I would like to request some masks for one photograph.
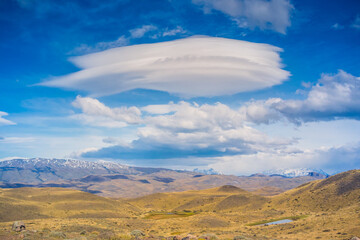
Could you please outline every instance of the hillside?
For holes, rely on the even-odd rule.
[[[283,207],[302,210],[321,211],[336,211],[349,206],[358,205],[360,208],[360,170],[352,170],[350,171],[344,172],[330,177],[326,179],[310,182],[302,185],[296,188],[286,192],[274,198],[274,204],[278,207]]]
[[[112,217],[116,218],[133,216],[139,209],[122,200],[116,200],[105,198],[92,194],[71,189],[55,188],[18,188],[16,189],[0,189],[0,221],[11,221],[20,219],[57,218],[107,218]]]
[[[218,211],[235,208],[250,208],[261,205],[261,203],[265,202],[265,198],[251,193],[234,186],[226,185],[225,186],[203,190],[168,193],[161,193],[149,195],[142,197],[128,200],[130,203],[138,207],[147,211],[180,211],[189,210],[197,212],[201,212]]]

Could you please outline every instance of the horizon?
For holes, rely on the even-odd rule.
[[[113,161],[130,166],[141,166],[177,169],[212,169],[225,174],[244,176],[273,169],[320,169],[329,174],[360,168],[360,49],[360,2],[354,0],[343,2],[334,1],[266,0],[249,1],[243,0],[185,0],[162,0],[154,2],[118,0],[106,2],[90,1],[86,4],[79,0],[64,4],[55,1],[9,0],[0,3],[0,28],[4,34],[0,41],[1,60],[4,69],[0,72],[1,83],[0,106],[0,160],[17,156],[24,158],[67,158],[90,161],[100,160]]]

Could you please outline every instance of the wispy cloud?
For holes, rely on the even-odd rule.
[[[334,24],[330,27],[336,30],[341,30],[345,28],[344,26],[338,23],[336,23]]]
[[[81,90],[89,92],[95,96],[110,95],[138,88],[158,90],[186,97],[226,95],[261,89],[280,84],[288,78],[289,72],[283,70],[279,53],[281,49],[271,45],[222,38],[206,37],[194,37],[166,42],[129,46],[111,49],[102,52],[71,58],[72,63],[84,70],[65,76],[57,78],[38,84],[44,86]]]
[[[360,14],[358,15],[357,15],[354,21],[351,25],[351,27],[359,30],[360,28]]]
[[[142,27],[133,29],[129,31],[131,35],[131,38],[142,38],[146,33],[159,29],[156,26],[152,25],[143,25]]]
[[[8,115],[8,113],[0,111],[0,126],[5,125],[16,125],[16,123],[11,121],[4,118],[3,117]]]
[[[154,39],[162,37],[169,37],[179,35],[183,35],[188,33],[187,31],[180,26],[176,26],[178,27],[171,29],[167,28],[157,32],[157,33],[151,36],[151,38],[155,38]]]
[[[203,7],[204,13],[209,14],[212,10],[216,10],[228,15],[235,21],[238,23],[239,27],[253,29],[257,27],[263,30],[268,29],[284,34],[286,33],[286,30],[291,24],[290,18],[292,9],[294,8],[288,0],[214,0],[192,0],[193,3]]]
[[[113,41],[107,41],[99,42],[93,46],[85,44],[81,44],[81,45],[77,47],[73,50],[68,53],[69,54],[73,55],[73,54],[77,55],[78,54],[85,54],[102,51],[108,49],[112,48],[121,47],[127,45],[129,41],[125,36],[120,36],[119,38]]]

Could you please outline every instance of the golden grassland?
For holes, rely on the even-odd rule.
[[[131,239],[131,231],[138,229],[144,232],[147,237],[166,237],[174,235],[186,236],[188,234],[199,236],[208,233],[216,234],[220,239],[232,239],[236,236],[246,239],[349,239],[353,236],[360,236],[360,170],[354,170],[333,176],[327,179],[312,182],[278,195],[267,197],[254,194],[232,186],[226,186],[204,190],[154,194],[134,199],[110,199],[75,190],[56,188],[40,188],[0,189],[0,239],[57,239],[61,238],[72,239]],[[13,220],[24,220],[28,231],[19,233],[11,232],[11,225]],[[264,226],[257,225],[282,219],[293,219],[292,223]]]

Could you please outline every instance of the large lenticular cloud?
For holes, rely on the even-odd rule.
[[[207,97],[233,94],[241,92],[251,91],[270,87],[281,83],[288,78],[289,73],[281,68],[280,48],[270,45],[222,38],[206,37],[193,37],[184,39],[159,43],[137,45],[115,48],[92,54],[72,58],[71,61],[82,70],[65,76],[54,78],[39,85],[86,91],[95,96],[110,95],[138,88],[164,91],[185,97],[196,97],[203,96]]]

